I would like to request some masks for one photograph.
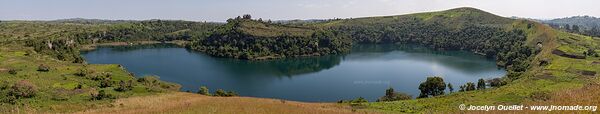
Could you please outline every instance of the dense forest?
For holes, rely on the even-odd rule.
[[[227,24],[214,30],[212,34],[205,39],[199,39],[191,43],[188,47],[200,51],[205,52],[211,55],[221,57],[229,57],[243,59],[263,59],[287,57],[306,56],[316,55],[337,54],[348,52],[351,47],[351,40],[346,36],[335,31],[329,30],[304,28],[298,27],[293,27],[256,20],[252,20],[248,14],[242,18],[229,19]]]
[[[382,26],[340,26],[333,28],[338,31],[341,31],[351,37],[357,43],[405,43],[418,44],[441,50],[464,50],[473,52],[491,58],[496,58],[498,65],[514,71],[521,72],[527,69],[528,65],[525,61],[529,60],[531,55],[537,53],[535,48],[524,45],[526,38],[524,31],[516,30],[506,31],[501,28],[477,25],[465,25],[457,29],[449,28],[439,24],[416,21],[409,24],[402,24]]]

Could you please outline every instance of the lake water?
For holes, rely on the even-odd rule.
[[[419,46],[409,45],[359,45],[354,47],[351,53],[343,55],[334,55],[314,57],[306,57],[259,61],[240,60],[227,58],[218,58],[169,44],[155,44],[153,45],[109,47],[100,47],[96,50],[82,53],[89,64],[121,64],[129,71],[140,77],[147,75],[158,75],[161,80],[178,83],[183,86],[182,91],[191,91],[196,92],[200,86],[206,86],[213,92],[217,89],[232,90],[243,96],[259,97],[314,102],[333,102],[344,99],[352,99],[362,97],[372,101],[385,94],[385,89],[392,87],[397,91],[411,94],[414,98],[419,95],[418,85],[429,76],[442,76],[445,82],[453,84],[456,91],[459,86],[468,82],[475,82],[481,78],[487,79],[504,76],[505,71],[495,66],[494,60],[463,51],[437,51]]]

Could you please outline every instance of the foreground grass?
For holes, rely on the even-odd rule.
[[[157,95],[120,99],[113,103],[113,107],[94,109],[78,112],[77,113],[89,114],[100,113],[119,113],[123,114],[138,113],[187,113],[191,114],[206,113],[221,113],[225,114],[242,113],[265,114],[269,113],[274,114],[316,114],[314,113],[325,114],[352,113],[374,113],[372,112],[352,110],[350,106],[332,103],[309,103],[271,99],[260,98],[240,97],[213,97],[190,93],[180,92],[174,92]]]

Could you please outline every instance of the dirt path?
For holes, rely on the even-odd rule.
[[[293,114],[297,113],[308,114],[326,114],[349,113],[368,113],[363,111],[353,111],[349,106],[332,103],[309,103],[272,99],[241,97],[210,97],[191,93],[179,92],[171,93],[158,95],[127,98],[118,100],[114,103],[114,107],[90,110],[77,113],[118,113],[123,114],[142,113],[146,114],[147,113],[225,113],[229,114],[236,113],[250,113],[254,114],[258,113],[263,114],[267,113],[282,114]]]

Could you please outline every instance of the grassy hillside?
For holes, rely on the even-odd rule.
[[[85,64],[79,53],[80,45],[85,44],[105,42],[147,40],[159,40],[173,34],[182,34],[187,31],[200,33],[207,32],[201,30],[210,29],[211,24],[186,22],[172,21],[167,22],[149,21],[140,21],[107,23],[91,23],[22,21],[2,21],[0,27],[0,113],[12,113],[20,111],[63,112],[73,112],[93,108],[110,106],[110,102],[115,99],[135,96],[150,95],[158,93],[177,91],[180,85],[163,82],[153,77],[141,78],[136,78],[119,65],[97,65]],[[143,38],[144,35],[128,31],[147,31],[143,34],[156,34],[159,36]],[[119,31],[119,34],[112,34],[111,31]],[[184,27],[194,23],[194,27]]]

